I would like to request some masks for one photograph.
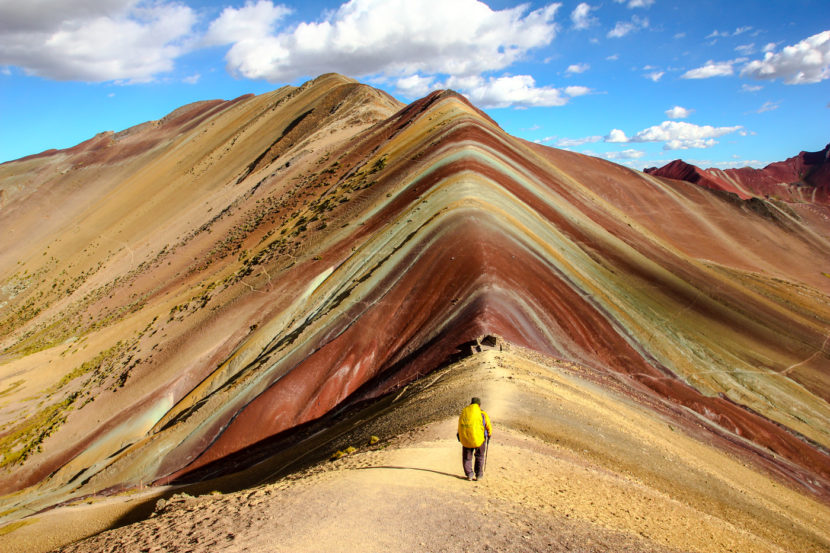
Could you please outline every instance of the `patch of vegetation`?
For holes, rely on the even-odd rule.
[[[12,522],[0,528],[0,536],[7,535],[22,527],[35,522],[36,519],[30,518],[13,522]]]
[[[60,381],[47,391],[49,395],[57,392],[65,386],[77,378],[90,372],[100,370],[103,364],[119,353],[124,347],[124,343],[120,340],[116,345],[104,351],[100,352],[97,356],[90,360],[83,363],[64,376]]]
[[[330,458],[333,461],[349,455],[358,450],[354,446],[349,446],[343,450],[339,450],[332,454]]]
[[[4,396],[12,394],[18,387],[25,383],[25,380],[18,380],[9,385],[9,387],[1,392],[0,393],[0,398],[4,397]]]
[[[46,407],[25,419],[8,433],[0,439],[0,452],[3,456],[0,460],[0,467],[6,467],[17,464],[22,464],[27,458],[41,450],[41,443],[58,429],[64,422],[78,397],[79,393],[75,392],[60,402]]]
[[[382,170],[386,167],[386,156],[383,156],[375,161],[370,171],[370,175],[376,173]]]
[[[114,391],[125,384],[131,371],[141,360],[135,358],[130,352],[135,350],[140,339],[152,328],[157,320],[157,316],[130,340],[121,341],[84,362],[68,373],[55,384],[44,392],[46,400],[61,393],[63,398],[43,407],[38,411],[13,426],[0,437],[0,468],[21,464],[33,455],[41,450],[41,444],[64,424],[72,410],[81,409],[88,403],[94,400],[92,390],[111,381],[110,388]],[[74,383],[83,377],[87,377],[79,384]],[[83,398],[87,398],[79,406],[78,402]],[[114,378],[113,374],[120,369],[119,374]]]

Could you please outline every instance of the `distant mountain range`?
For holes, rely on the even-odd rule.
[[[734,193],[744,200],[753,197],[783,200],[789,202],[805,202],[826,204],[830,202],[830,143],[823,150],[816,152],[802,152],[784,161],[770,164],[762,169],[756,169],[747,167],[734,169],[702,169],[678,159],[660,168],[648,168],[644,172],[657,176],[682,180],[712,189]]]

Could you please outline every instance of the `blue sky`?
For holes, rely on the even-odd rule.
[[[533,2],[458,0],[245,1],[183,0],[0,0],[0,162],[50,149],[70,147],[105,130],[118,130],[161,117],[179,106],[195,101],[265,92],[286,84],[298,84],[323,72],[337,71],[378,87],[407,102],[438,88],[454,88],[485,109],[506,131],[523,138],[611,159],[638,169],[681,158],[706,167],[760,166],[830,143],[830,3],[825,0],[708,1],[620,0]]]

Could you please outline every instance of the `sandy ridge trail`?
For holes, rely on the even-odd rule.
[[[431,384],[403,397],[394,409],[366,426],[381,437],[380,443],[352,442],[358,451],[335,461],[322,462],[273,482],[232,493],[192,496],[180,493],[161,503],[151,518],[62,547],[60,552],[238,552],[465,551],[808,552],[830,551],[830,508],[781,484],[740,460],[689,436],[631,400],[581,378],[552,361],[516,349],[478,353],[426,379]],[[455,416],[472,395],[479,395],[495,426],[485,478],[478,483],[463,479]],[[0,538],[2,551],[44,550],[43,525],[36,522]],[[93,504],[53,510],[47,518],[59,526],[83,525],[87,519],[81,513]],[[408,431],[384,435],[383,429],[394,432],[393,420],[422,420]]]

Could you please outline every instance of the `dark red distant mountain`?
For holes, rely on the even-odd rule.
[[[675,160],[660,168],[649,168],[644,171],[652,175],[695,183],[707,188],[735,193],[744,200],[753,197],[763,197],[797,202],[830,203],[830,143],[823,150],[816,152],[802,152],[784,161],[770,164],[762,169],[756,169],[748,167],[722,170],[713,168],[703,169],[680,160]]]

